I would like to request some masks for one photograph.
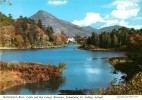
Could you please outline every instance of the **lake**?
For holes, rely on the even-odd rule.
[[[54,79],[49,81],[50,82],[35,83],[17,86],[9,89],[3,92],[2,94],[6,94],[31,95],[52,95],[59,94],[59,90],[67,90],[86,89],[90,90],[94,89],[97,90],[100,88],[104,88],[108,87],[112,80],[116,79],[117,77],[117,82],[119,82],[123,73],[119,72],[118,74],[113,74],[114,69],[112,65],[108,63],[108,59],[112,57],[124,57],[125,53],[124,52],[104,51],[91,51],[76,49],[77,44],[73,44],[68,46],[64,48],[41,49],[25,50],[1,50],[1,59],[2,61],[23,62],[36,62],[44,64],[53,64],[57,66],[60,62],[64,62],[67,66],[67,69],[63,72],[63,77],[55,80]]]

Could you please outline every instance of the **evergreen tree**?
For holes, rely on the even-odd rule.
[[[43,29],[42,25],[42,21],[39,19],[37,23],[37,26],[41,28],[42,29]]]
[[[47,26],[46,33],[47,35],[51,36],[54,32],[52,27],[50,25],[48,28]]]
[[[96,45],[97,43],[97,34],[94,32],[93,31],[91,38],[91,44]]]

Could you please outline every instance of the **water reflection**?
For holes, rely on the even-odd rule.
[[[60,87],[64,85],[65,83],[65,78],[63,77],[57,77],[59,78],[55,78],[51,80],[50,80],[47,82],[32,83],[27,84],[18,86],[16,86],[7,90],[2,92],[1,94],[6,94],[4,93],[12,95],[11,94],[17,95],[15,94],[22,94],[19,92],[23,92],[21,90],[22,88],[25,93],[21,93],[24,94],[28,95],[29,93],[27,92],[32,92],[29,94],[33,94],[34,95],[38,93],[38,94],[41,93],[42,95],[42,92],[49,91],[47,92],[52,94],[56,92],[59,88]],[[15,91],[10,91],[13,90]]]

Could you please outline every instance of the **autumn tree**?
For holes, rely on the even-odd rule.
[[[138,63],[136,64],[140,64],[142,67],[142,35],[137,33],[133,34],[132,36],[130,36],[129,40],[130,38],[130,42],[128,46],[127,47],[128,53],[127,51],[127,56],[134,61]]]
[[[36,28],[37,30],[36,25],[30,25],[30,30],[28,34],[29,42],[30,40],[31,45],[34,45],[36,38],[37,31]]]
[[[24,41],[22,36],[20,35],[16,35],[15,38],[15,45],[20,48],[24,46],[23,45]]]

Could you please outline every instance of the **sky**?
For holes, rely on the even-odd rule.
[[[65,20],[77,25],[82,26],[91,26],[95,28],[99,28],[111,26],[116,25],[126,26],[125,27],[138,29],[142,28],[142,0],[9,0],[12,5],[10,6],[9,7],[8,3],[4,3],[0,4],[0,11],[5,14],[8,15],[8,14],[12,14],[13,18],[15,19],[19,17],[21,15],[25,17],[29,17],[31,16],[40,10],[43,10],[50,13],[60,19]]]

